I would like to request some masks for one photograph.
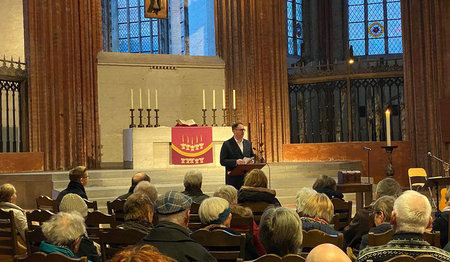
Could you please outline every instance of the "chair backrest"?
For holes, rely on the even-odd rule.
[[[98,206],[97,201],[90,201],[86,199],[83,199],[85,202],[87,206],[89,211],[94,211],[98,210]]]
[[[273,254],[268,254],[261,256],[254,260],[251,261],[254,262],[304,262],[305,260],[306,259],[301,256],[296,254],[290,254],[286,255],[283,257]]]
[[[39,227],[32,230],[27,229],[25,232],[27,250],[28,254],[39,251],[40,249],[40,243],[45,240],[45,236],[44,236],[41,228]]]
[[[131,229],[114,228],[116,229],[111,229],[107,231],[100,231],[100,241],[102,253],[102,260],[106,261],[110,259],[118,252],[124,249],[129,246],[134,245],[140,241],[146,234],[140,231]]]
[[[371,246],[378,246],[383,245],[389,242],[392,238],[394,234],[394,230],[392,229],[389,230],[383,233],[378,234],[372,233],[374,232],[369,232],[368,237],[368,245]]]
[[[424,235],[424,240],[428,242],[431,245],[436,247],[441,248],[440,241],[440,232],[438,231],[434,232],[424,232],[423,237]]]
[[[116,228],[116,224],[115,215],[105,214],[97,210],[92,212],[88,212],[85,222],[86,223],[88,236],[94,241],[99,240],[100,231],[103,230],[107,230],[111,228]]]
[[[107,201],[107,206],[108,214],[114,214],[116,219],[117,224],[119,224],[125,221],[124,216],[125,218],[124,209],[124,205],[126,201],[127,200],[118,199],[113,200],[115,201]]]
[[[238,231],[242,233],[247,233],[251,235],[253,235],[253,221],[254,221],[252,217],[243,217],[237,214],[233,213],[232,216],[231,225],[230,227],[234,229],[232,230]]]
[[[411,256],[407,255],[400,255],[398,256],[397,256],[386,261],[389,262],[436,262],[441,261],[435,258],[430,255],[422,255],[415,258]]]
[[[307,231],[303,230],[303,240],[302,247],[305,248],[311,248],[311,249],[321,244],[326,243],[330,243],[335,245],[342,249],[343,247],[343,234],[341,233],[337,235],[330,235],[320,230],[314,229]]]
[[[243,206],[248,207],[251,209],[254,216],[254,220],[259,226],[260,220],[262,215],[266,209],[273,206],[274,205],[263,201],[255,202],[251,201],[247,201],[240,204]]]
[[[37,199],[36,197],[36,205],[37,209],[43,209],[53,211],[51,212],[55,213],[59,212],[59,205],[58,201],[54,200],[49,197],[44,195],[40,195]]]
[[[43,224],[41,223],[48,221],[54,213],[48,210],[36,209],[31,212],[27,212],[26,214],[28,227],[29,230],[34,230],[32,229],[38,228]]]
[[[427,179],[427,174],[424,168],[410,168],[408,169],[408,173],[410,188],[412,191],[413,187],[423,187]]]
[[[16,227],[14,221],[14,215],[13,211],[4,211],[0,209],[0,255],[15,255],[17,252],[17,234]]]
[[[339,231],[343,231],[344,228],[349,224],[351,220],[352,210],[352,202],[336,198],[334,198],[330,201],[332,201],[334,208],[334,214],[332,222],[334,225],[335,230]]]
[[[47,254],[43,252],[38,252],[25,256],[19,256],[15,257],[15,261],[18,262],[86,262],[88,261],[87,257],[75,258],[71,258],[61,253],[57,252]]]
[[[235,235],[223,230],[218,230],[210,231],[201,229],[196,231],[191,234],[191,238],[198,243],[205,247],[209,252],[212,255],[219,261],[236,259],[245,257],[245,234]]]
[[[200,204],[193,202],[191,205],[190,210],[190,214],[198,214]]]

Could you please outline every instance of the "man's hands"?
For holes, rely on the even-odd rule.
[[[246,164],[244,160],[242,159],[237,159],[236,162],[237,165],[241,165]]]
[[[254,164],[254,160],[251,158],[244,157],[246,158],[242,159],[237,159],[236,162],[237,165],[252,164]]]

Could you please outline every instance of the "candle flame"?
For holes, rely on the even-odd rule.
[[[386,109],[385,114],[387,115],[391,113],[390,109]]]

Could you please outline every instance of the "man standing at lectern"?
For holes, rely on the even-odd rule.
[[[253,151],[251,142],[243,138],[245,130],[244,125],[240,122],[235,122],[232,126],[233,137],[223,143],[221,150],[220,157],[220,162],[222,166],[225,166],[226,170],[226,184],[234,186],[238,191],[243,184],[245,174],[237,175],[228,175],[228,172],[233,170],[237,165],[249,164],[253,164],[255,161],[247,159],[255,156]]]

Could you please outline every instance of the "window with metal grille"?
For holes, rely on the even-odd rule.
[[[287,0],[286,4],[287,32],[287,47],[289,55],[301,56],[301,45],[303,42],[303,27],[302,4],[302,0]]]
[[[348,0],[348,23],[349,45],[353,47],[354,56],[386,55],[387,54],[399,54],[403,53],[402,46],[401,9],[399,0]]]

